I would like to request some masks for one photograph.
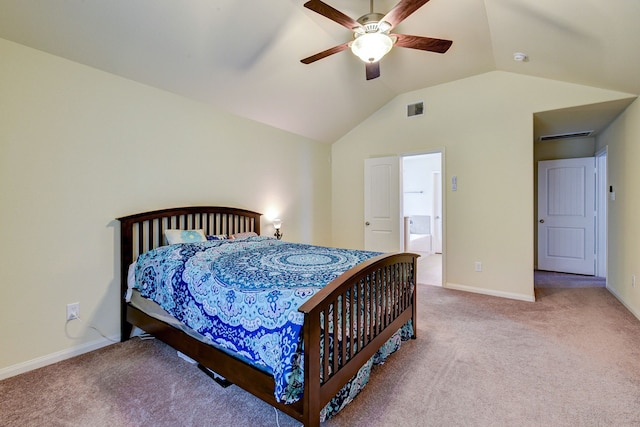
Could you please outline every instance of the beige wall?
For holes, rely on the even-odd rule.
[[[640,101],[636,100],[609,127],[596,138],[597,150],[607,147],[608,184],[612,186],[615,192],[615,201],[608,200],[608,220],[607,287],[640,319],[640,192],[638,188],[640,180]],[[632,288],[632,275],[636,275],[636,286]]]
[[[201,104],[0,39],[0,223],[3,229],[0,244],[0,377],[104,344],[105,340],[87,326],[94,325],[109,336],[118,338],[119,269],[117,262],[119,226],[114,217],[170,206],[213,204],[235,206],[279,215],[282,219],[285,239],[320,244],[330,244],[330,146],[214,110]],[[65,304],[80,301],[82,321],[72,321],[65,330]],[[263,221],[264,235],[274,232],[270,224]]]
[[[526,300],[533,300],[533,188],[533,113],[630,97],[626,94],[502,72],[493,72],[401,95],[389,103],[332,146],[332,177],[333,243],[339,246],[363,247],[363,164],[365,158],[444,149],[445,218],[445,286],[460,289]],[[425,101],[425,116],[409,119],[405,117],[406,105],[421,100]],[[449,184],[454,174],[458,180],[458,191],[452,192]],[[474,261],[483,262],[483,272],[474,271]]]
[[[591,157],[595,155],[595,137],[589,137],[585,138],[576,138],[563,140],[538,142],[534,142],[534,167],[538,161],[563,159],[572,158]]]

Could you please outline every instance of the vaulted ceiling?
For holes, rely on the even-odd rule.
[[[380,63],[381,77],[366,82],[364,64],[347,50],[305,66],[299,60],[352,39],[348,29],[303,7],[303,0],[4,0],[0,1],[0,37],[133,80],[207,103],[220,109],[323,142],[335,141],[398,94],[495,70],[508,71],[640,95],[640,1],[629,0],[431,0],[396,27],[393,32],[454,40],[451,48],[445,55],[395,47]],[[325,0],[328,4],[355,19],[370,11],[370,0]],[[594,106],[588,111],[596,117],[614,117],[627,104]],[[376,0],[373,4],[374,12],[387,13],[398,1]],[[527,54],[527,61],[513,61],[516,51]],[[553,114],[542,117],[547,125],[560,117]],[[580,108],[573,113],[584,116]],[[562,121],[571,112],[563,112]]]

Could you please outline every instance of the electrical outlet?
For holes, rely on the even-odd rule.
[[[636,276],[634,275],[632,275],[631,280],[631,284],[634,289],[636,285]]]
[[[476,262],[475,261],[474,267],[476,272],[481,272],[482,270],[482,262],[478,262],[480,261]]]
[[[80,311],[79,302],[75,303],[73,303],[67,304],[66,309],[66,319],[69,320],[79,319],[79,315]]]

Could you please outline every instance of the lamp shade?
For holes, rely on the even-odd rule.
[[[273,223],[274,229],[279,230],[281,227],[282,223],[281,219],[277,218],[273,220]]]
[[[351,49],[353,53],[365,62],[373,63],[378,61],[391,50],[393,44],[393,40],[388,34],[377,32],[360,34],[351,44]]]

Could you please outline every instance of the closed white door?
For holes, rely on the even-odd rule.
[[[364,215],[364,241],[366,250],[384,252],[399,252],[403,246],[401,229],[400,168],[400,157],[386,157],[384,158],[365,159],[364,184]]]
[[[584,158],[542,161],[538,162],[538,269],[542,270],[591,275],[595,275],[595,158]]]

